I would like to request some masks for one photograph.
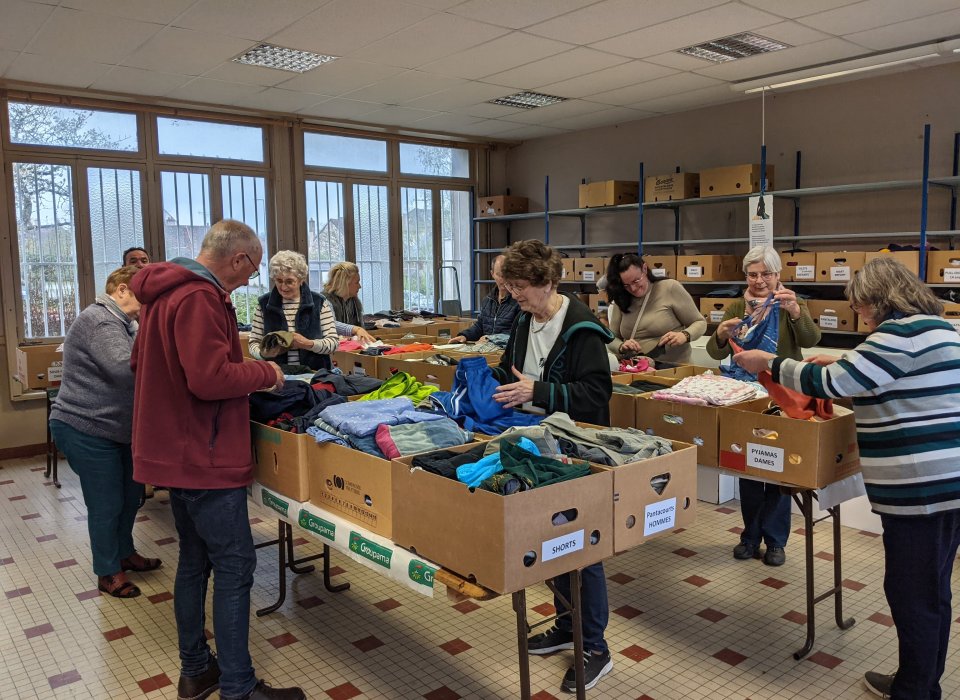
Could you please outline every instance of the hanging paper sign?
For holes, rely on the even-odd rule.
[[[751,248],[758,246],[773,246],[773,195],[768,195],[750,197],[748,201],[749,205],[749,240]]]

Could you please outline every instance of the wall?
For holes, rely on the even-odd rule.
[[[0,372],[0,459],[37,453],[37,449],[17,449],[45,444],[46,440],[46,417],[44,400],[11,402],[9,382],[13,381],[7,372]],[[0,338],[0,366],[5,366],[6,348]]]

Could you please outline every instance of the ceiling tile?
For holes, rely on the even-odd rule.
[[[728,35],[778,23],[779,17],[736,3],[729,3],[723,6],[709,9],[592,44],[593,48],[636,58],[643,58]]]
[[[88,87],[112,68],[107,65],[90,62],[75,58],[67,59],[31,54],[23,52],[15,60],[5,73],[6,79],[73,87]]]
[[[647,57],[643,60],[648,62],[682,71],[690,71],[709,66],[715,65],[714,62],[679,53],[675,51],[668,52]]]
[[[521,89],[532,89],[627,62],[627,59],[583,47],[578,47],[567,52],[506,71],[489,76],[485,79],[498,84],[508,85]]]
[[[231,82],[246,83],[264,86],[272,86],[288,80],[300,74],[289,71],[246,64],[242,64],[232,60],[228,60],[203,74],[203,77]]]
[[[251,47],[250,41],[210,33],[174,28],[167,28],[162,30],[139,49],[124,60],[123,65],[152,70],[194,75],[201,75]]]
[[[559,135],[570,132],[568,130],[545,126],[526,126],[515,129],[498,132],[497,137],[511,140],[532,139]]]
[[[60,4],[63,7],[99,12],[116,16],[148,22],[167,24],[174,20],[177,16],[192,5],[197,0],[164,0],[160,3],[155,0],[63,0]]]
[[[405,105],[412,107],[445,111],[485,102],[491,99],[509,94],[514,90],[511,88],[474,81],[470,81],[445,90],[410,101]]]
[[[423,129],[459,133],[461,129],[483,120],[479,118],[461,114],[449,113],[440,113],[440,114],[417,121],[416,125],[418,129]]]
[[[643,101],[630,106],[635,108],[658,113],[670,113],[699,108],[707,105],[738,101],[750,98],[760,99],[754,95],[747,96],[731,89],[726,85],[722,85]]]
[[[548,126],[573,130],[577,130],[622,124],[639,120],[656,115],[655,113],[621,107],[615,107],[575,117],[570,117],[548,122]]]
[[[457,108],[453,108],[449,111],[466,114],[473,116],[493,119],[505,117],[521,113],[526,110],[506,106],[494,104],[487,102],[479,102],[475,104]]]
[[[864,0],[859,3],[807,16],[802,19],[802,23],[834,35],[843,35],[875,28],[937,13],[957,9],[957,0],[914,0],[907,2],[900,0]]]
[[[439,116],[438,112],[414,109],[398,106],[390,106],[383,109],[363,115],[363,121],[377,124],[403,126],[410,126],[428,117]]]
[[[95,89],[117,92],[135,95],[156,96],[162,96],[192,80],[193,76],[164,73],[120,66],[115,66],[109,72],[102,76],[90,86]]]
[[[232,102],[232,104],[245,107],[276,112],[292,113],[330,99],[330,96],[310,93],[286,90],[269,87],[258,93],[241,97]]]
[[[615,90],[589,96],[590,101],[623,106],[635,104],[641,101],[716,85],[720,82],[712,78],[692,73],[678,73],[678,74]]]
[[[941,37],[960,35],[960,9],[954,10],[861,32],[847,34],[844,38],[859,45],[875,50],[885,50],[928,41],[932,42]]]
[[[572,11],[582,9],[585,4],[592,4],[599,0],[526,0],[519,2],[512,0],[469,0],[449,10],[453,14],[501,26],[517,29],[541,22]]]
[[[298,110],[298,113],[337,119],[356,119],[362,116],[382,109],[383,105],[340,98],[335,98]]]
[[[729,0],[646,0],[641,3],[636,0],[604,0],[599,3],[526,28],[531,33],[577,44],[589,44],[641,28],[648,27],[710,7],[722,4]]]
[[[344,94],[351,99],[389,104],[401,104],[464,83],[462,79],[439,76],[424,72],[410,70],[387,79]]]
[[[726,80],[743,80],[788,71],[792,71],[811,66],[844,59],[863,54],[863,48],[839,38],[830,38],[825,40],[772,53],[759,55],[747,58],[714,65],[695,71],[699,74]]]
[[[3,20],[0,24],[0,45],[5,49],[15,51],[23,50],[41,27],[46,20],[54,11],[54,7],[16,0],[5,0],[3,4]]]
[[[412,4],[419,5],[441,11],[446,10],[463,2],[463,0],[409,0]]]
[[[261,91],[261,87],[254,85],[213,80],[201,77],[193,80],[167,93],[166,97],[194,101],[207,102],[217,104],[231,104],[241,98],[253,95]]]
[[[332,55],[347,56],[358,48],[400,31],[434,14],[429,8],[395,0],[333,0],[321,8],[268,38],[270,42],[278,45]]]
[[[516,123],[506,122],[494,119],[490,119],[468,125],[460,129],[460,133],[485,137],[493,137],[502,132],[517,129],[518,125]]]
[[[611,90],[669,75],[676,72],[672,69],[640,61],[635,60],[615,66],[570,79],[542,86],[542,91],[551,94],[574,98]]]
[[[404,30],[349,53],[351,57],[392,65],[415,68],[465,49],[491,40],[507,33],[506,29],[446,14],[435,14]]]
[[[201,0],[177,17],[174,25],[178,27],[255,40],[260,40],[288,26],[318,9],[318,0],[275,0],[265,3],[260,0]]]
[[[743,4],[752,6],[758,9],[787,18],[796,18],[861,2],[861,0],[804,0],[800,3],[795,0],[740,0]]]
[[[164,28],[161,24],[140,22],[99,13],[62,8],[57,8],[27,47],[31,53],[60,57],[69,60],[78,57],[101,63],[115,64]]]
[[[17,51],[9,51],[4,49],[0,49],[0,76],[2,76],[4,72],[13,62],[20,53]]]
[[[572,45],[520,32],[513,32],[467,50],[451,54],[438,61],[431,62],[422,66],[423,70],[435,73],[471,79],[475,79],[551,56],[573,48]]]
[[[284,89],[305,91],[336,96],[402,73],[404,69],[344,58],[327,63],[300,75],[289,74],[293,76],[279,85]]]
[[[788,44],[795,47],[827,39],[832,36],[811,28],[797,22],[788,21],[765,27],[761,27],[756,30],[757,34]]]

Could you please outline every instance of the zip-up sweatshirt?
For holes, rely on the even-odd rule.
[[[179,257],[173,261],[146,266],[132,278],[131,289],[142,304],[139,329],[130,361],[135,375],[135,388],[132,437],[135,481],[163,486],[194,489],[242,488],[252,482],[248,394],[275,385],[276,374],[268,362],[243,360],[234,311],[229,295],[211,272],[195,261]]]
[[[609,401],[612,394],[612,382],[606,346],[615,336],[598,322],[588,307],[574,297],[566,295],[570,301],[558,339],[547,357],[539,380],[534,382],[533,405],[543,409],[549,414],[560,411],[568,414],[572,419],[602,425],[609,425]],[[522,370],[528,348],[531,314],[522,310],[518,315],[499,366],[492,368],[493,375],[501,385],[517,381],[511,367]]]
[[[960,508],[960,336],[948,322],[936,316],[914,315],[902,319],[884,321],[867,339],[836,362],[825,367],[789,359],[776,359],[773,364],[773,379],[807,395],[820,398],[853,397],[862,472],[867,494],[874,512],[899,516],[927,515]]]

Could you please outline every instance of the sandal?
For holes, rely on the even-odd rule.
[[[113,597],[124,599],[137,597],[141,594],[141,590],[134,584],[127,579],[125,574],[122,571],[116,574],[98,577],[98,586],[99,590]]]
[[[162,566],[162,560],[155,558],[146,558],[135,551],[132,555],[121,560],[121,566],[123,571],[127,571],[144,572],[156,570]]]

